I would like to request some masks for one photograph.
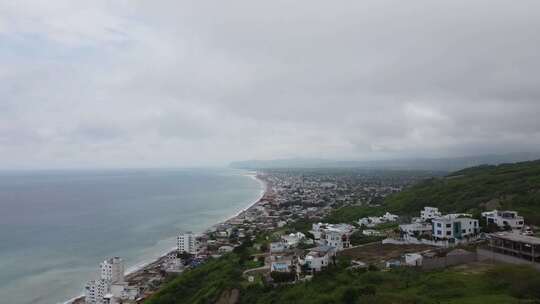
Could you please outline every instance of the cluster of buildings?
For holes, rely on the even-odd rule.
[[[388,212],[386,212],[383,216],[377,217],[368,217],[360,218],[358,221],[358,225],[368,227],[368,228],[372,228],[380,224],[397,221],[399,217],[398,215],[392,214]]]
[[[85,287],[85,302],[88,304],[106,304],[129,303],[134,303],[139,294],[139,289],[134,286],[130,286],[125,280],[124,275],[125,267],[122,259],[118,257],[113,257],[102,262],[99,266],[100,270],[98,279],[89,281]]]
[[[308,279],[312,275],[323,270],[333,263],[338,252],[351,247],[350,238],[357,228],[349,224],[334,224],[322,223],[322,219],[337,207],[352,205],[377,206],[385,196],[398,191],[425,176],[364,174],[351,170],[332,174],[322,171],[311,171],[270,170],[257,176],[266,183],[266,192],[259,201],[233,218],[215,226],[198,235],[188,231],[177,235],[177,249],[156,262],[157,267],[145,269],[134,284],[128,284],[124,278],[124,265],[120,258],[109,259],[100,264],[100,278],[89,282],[85,288],[85,300],[87,304],[129,303],[141,296],[151,294],[152,281],[161,282],[164,278],[164,273],[178,273],[201,264],[209,257],[217,257],[232,251],[246,240],[253,241],[263,233],[287,230],[288,224],[302,219],[313,223],[309,233],[296,232],[284,234],[268,244],[267,251],[253,257],[258,261],[264,260],[264,266],[255,268],[253,271],[266,270],[271,278],[272,273],[290,274],[296,280]],[[443,214],[435,207],[424,207],[419,217],[413,218],[410,223],[399,225],[400,239],[387,239],[382,242],[401,244],[422,244],[443,247],[450,247],[475,241],[480,237],[480,223],[469,214]],[[530,236],[523,218],[513,211],[493,211],[481,213],[486,224],[516,233],[492,234],[488,243],[492,251],[532,261],[540,261],[540,241]],[[442,260],[431,252],[405,253],[400,260],[388,260],[387,268],[401,265],[431,267],[438,267],[452,261],[461,262],[470,260],[471,254],[455,249]],[[381,224],[399,221],[398,215],[387,212],[383,216],[360,218],[357,223],[366,235],[378,235],[379,231],[369,229]]]
[[[411,223],[399,225],[400,231],[401,241],[414,244],[424,244],[447,247],[454,246],[460,244],[465,244],[475,240],[479,237],[480,231],[479,221],[475,219],[469,214],[451,214],[443,215],[437,208],[431,207],[426,207],[420,212],[420,217],[414,218]]]
[[[313,236],[313,240],[306,237],[303,233],[295,233],[282,236],[279,241],[270,243],[268,261],[270,272],[294,273],[297,279],[323,270],[331,263],[336,253],[350,247],[350,236],[355,230],[354,226],[346,224],[338,224],[314,223],[309,233]],[[311,248],[307,249],[298,248],[297,246],[301,241],[305,244],[311,244]]]

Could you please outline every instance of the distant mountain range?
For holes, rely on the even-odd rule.
[[[353,168],[376,169],[401,170],[419,170],[442,171],[455,171],[484,164],[495,165],[505,163],[512,163],[540,159],[540,152],[528,152],[524,153],[518,153],[470,156],[450,158],[428,158],[406,159],[381,160],[365,161],[343,161],[319,159],[299,158],[268,160],[255,160],[232,162],[229,167],[240,169],[265,169],[288,168]]]

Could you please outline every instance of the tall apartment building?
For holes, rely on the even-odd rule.
[[[184,252],[192,254],[197,254],[198,248],[198,244],[196,239],[196,235],[191,232],[187,232],[179,235],[178,234],[177,241],[177,248],[180,253]]]
[[[127,286],[124,282],[124,264],[122,259],[118,257],[114,257],[106,260],[100,263],[100,279],[89,281],[85,287],[85,300],[86,304],[107,304],[109,300],[105,298],[110,293],[112,284],[123,284]]]
[[[125,272],[123,260],[119,257],[114,257],[103,261],[100,265],[100,274],[101,279],[107,280],[111,283],[120,283],[124,281],[124,270]]]

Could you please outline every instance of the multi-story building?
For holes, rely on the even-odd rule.
[[[471,216],[466,214],[450,214],[432,219],[432,225],[433,229],[432,234],[433,238],[439,240],[447,240],[451,242],[471,239],[479,234],[479,229],[478,220],[471,218]]]
[[[100,275],[101,279],[105,280],[111,283],[119,283],[124,282],[124,270],[125,272],[123,260],[119,257],[114,257],[103,261],[100,265]]]
[[[329,246],[334,247],[336,251],[340,251],[344,249],[344,248],[348,248],[350,247],[350,243],[349,238],[350,234],[348,232],[341,229],[335,228],[328,228],[324,230],[324,241],[325,245]]]
[[[414,223],[406,224],[399,225],[401,236],[402,239],[406,240],[415,239],[419,239],[423,237],[430,237],[432,233],[433,229],[431,223],[419,222]]]
[[[191,232],[188,232],[178,235],[177,240],[177,248],[180,253],[187,252],[185,253],[193,254],[197,254],[198,250],[198,243],[196,239],[196,235]]]
[[[86,304],[104,304],[105,302],[104,297],[109,291],[110,286],[110,282],[106,280],[102,279],[94,280],[88,282],[85,287],[85,300]]]
[[[328,266],[330,262],[331,257],[335,254],[333,247],[323,245],[312,249],[308,253],[302,263],[311,271],[320,271]]]
[[[120,257],[113,257],[100,263],[100,279],[89,281],[85,287],[85,302],[88,304],[109,304],[113,298],[120,298],[124,295],[120,293],[111,293],[111,286],[117,285],[122,286],[126,290],[130,289],[124,279],[124,273],[125,267],[123,261]],[[131,288],[131,294],[138,290]],[[118,288],[113,288],[112,291],[119,290]]]
[[[509,227],[513,230],[522,230],[524,225],[524,218],[518,215],[518,212],[514,211],[504,211],[492,210],[494,211],[483,212],[482,215],[486,220],[486,224],[494,224],[501,228],[505,228]]]
[[[424,207],[424,210],[421,210],[420,214],[421,214],[420,218],[424,221],[432,220],[433,219],[441,216],[441,212],[437,209],[439,208],[431,207]]]

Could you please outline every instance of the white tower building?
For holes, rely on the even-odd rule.
[[[101,279],[105,280],[111,283],[119,283],[124,282],[124,265],[123,260],[119,257],[114,257],[103,261],[100,265],[100,275]]]
[[[180,253],[186,252],[192,254],[197,254],[198,248],[198,244],[196,238],[196,236],[191,232],[187,232],[179,235],[178,234],[177,241],[177,248]]]

